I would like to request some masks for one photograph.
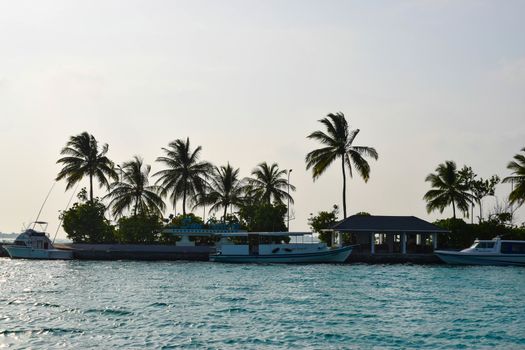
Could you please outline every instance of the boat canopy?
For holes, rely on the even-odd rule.
[[[287,232],[283,231],[281,232],[236,232],[220,233],[216,233],[215,235],[227,237],[235,237],[258,236],[268,236],[272,237],[283,236],[299,236],[312,235],[312,232]]]

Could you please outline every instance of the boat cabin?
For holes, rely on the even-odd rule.
[[[32,227],[27,229],[18,236],[16,238],[13,245],[18,246],[29,247],[33,249],[52,249],[53,247],[52,243],[46,231],[48,224],[47,222],[40,221],[36,221],[29,226]],[[40,225],[41,231],[35,230],[36,225]]]
[[[217,244],[217,252],[226,255],[242,255],[247,256],[293,254],[312,253],[327,249],[326,243],[314,242],[310,232],[239,232],[237,233],[230,233],[216,234],[221,238]],[[310,236],[309,240],[304,238]]]
[[[499,254],[525,254],[525,241],[520,241],[502,240],[499,236],[491,240],[480,240],[476,239],[472,245],[472,246],[462,251],[464,252],[486,253]]]

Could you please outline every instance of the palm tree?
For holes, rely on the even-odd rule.
[[[117,179],[118,177],[113,167],[113,162],[106,157],[109,147],[106,143],[100,149],[97,141],[93,135],[84,132],[75,136],[71,136],[65,147],[61,150],[60,154],[65,155],[56,162],[62,163],[63,167],[58,174],[56,180],[66,179],[67,183],[66,191],[72,187],[86,176],[89,176],[90,190],[90,194],[89,201],[93,202],[93,177],[98,180],[100,187],[104,186],[109,188],[109,183],[108,178],[113,179]]]
[[[251,173],[253,177],[247,180],[248,182],[248,186],[247,190],[249,195],[267,204],[271,204],[272,200],[282,204],[284,199],[289,199],[290,203],[294,203],[292,196],[289,195],[288,191],[288,186],[291,191],[295,191],[296,189],[294,185],[289,185],[286,178],[287,170],[280,170],[277,163],[270,165],[266,162],[262,162],[254,169],[253,169]]]
[[[112,208],[112,212],[114,216],[120,216],[125,211],[133,207],[134,215],[140,214],[153,213],[161,216],[165,208],[165,204],[160,195],[161,187],[154,185],[149,185],[149,176],[152,166],[143,164],[143,160],[136,155],[132,160],[123,164],[121,168],[121,179],[111,184],[110,189],[110,193],[103,198],[111,199],[109,204]]]
[[[519,207],[525,203],[525,154],[516,154],[514,157],[515,161],[511,161],[507,166],[508,169],[511,170],[513,175],[508,177],[504,178],[503,182],[505,183],[512,182],[515,186],[512,191],[509,195],[510,204],[517,204]],[[525,147],[521,149],[521,152],[525,152]]]
[[[202,147],[198,146],[195,150],[191,151],[189,138],[185,141],[178,139],[170,143],[167,148],[161,148],[167,156],[157,158],[157,161],[165,164],[168,168],[154,174],[154,176],[159,176],[157,183],[163,187],[163,193],[165,194],[171,191],[170,197],[173,203],[182,196],[182,201],[183,215],[186,215],[186,202],[189,197],[191,199],[203,191],[206,183],[205,178],[211,172],[213,168],[209,162],[199,161],[199,157]]]
[[[306,137],[319,141],[324,147],[309,152],[306,156],[306,169],[312,168],[312,174],[314,181],[327,170],[330,165],[338,158],[340,158],[343,178],[343,210],[344,218],[347,218],[346,197],[346,176],[345,169],[348,169],[350,177],[353,177],[353,166],[360,176],[367,182],[370,175],[370,166],[365,158],[370,157],[376,160],[378,159],[378,154],[374,148],[363,146],[354,146],[353,143],[360,130],[358,129],[350,130],[347,122],[343,113],[330,114],[325,118],[318,121],[326,127],[326,133],[322,131],[315,131]]]
[[[463,213],[468,213],[469,206],[473,199],[473,197],[469,192],[470,188],[465,182],[457,170],[455,162],[451,161],[447,161],[443,164],[439,164],[436,170],[436,174],[429,174],[424,181],[432,183],[431,184],[432,189],[427,192],[424,196],[424,198],[427,202],[426,208],[429,213],[434,210],[438,210],[442,213],[447,206],[452,204],[453,210],[453,217],[456,218],[456,205]]]
[[[224,211],[223,216],[223,221],[226,222],[227,208],[231,205],[240,206],[243,202],[244,189],[243,182],[239,177],[239,169],[233,169],[229,163],[225,166],[215,167],[207,188],[207,193],[203,194],[198,202],[201,205],[211,205],[209,212],[216,211],[223,207]]]

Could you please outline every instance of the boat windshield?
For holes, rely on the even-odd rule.
[[[495,244],[495,242],[491,242],[493,241],[489,242],[476,242],[469,248],[486,249],[490,249],[494,248]]]

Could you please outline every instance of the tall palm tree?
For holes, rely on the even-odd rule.
[[[452,205],[453,209],[453,217],[456,218],[456,205],[464,213],[468,213],[469,206],[474,197],[469,192],[470,188],[465,182],[457,170],[455,162],[451,161],[447,161],[443,164],[439,164],[435,174],[431,173],[426,177],[425,181],[430,182],[432,189],[425,194],[424,198],[427,202],[426,208],[429,213],[434,210],[438,210],[442,213],[447,206]]]
[[[136,156],[132,160],[123,164],[121,168],[121,176],[119,180],[111,184],[109,194],[103,198],[111,199],[109,206],[112,207],[112,212],[114,216],[118,216],[122,215],[124,211],[133,208],[134,215],[140,214],[153,213],[161,216],[165,208],[165,204],[161,197],[161,187],[154,185],[149,185],[149,176],[151,169],[151,165],[144,165],[143,161],[140,157]]]
[[[256,168],[252,170],[251,174],[253,177],[248,179],[248,193],[255,198],[270,205],[272,200],[279,203],[283,203],[283,200],[288,200],[292,203],[294,203],[292,196],[288,192],[288,186],[291,191],[295,191],[296,189],[294,185],[289,185],[286,178],[287,170],[280,170],[277,163],[270,165],[266,162],[259,163]]]
[[[61,150],[60,154],[65,155],[56,162],[62,163],[63,167],[58,174],[56,180],[66,179],[67,183],[66,191],[72,187],[86,176],[89,176],[90,192],[89,200],[93,202],[93,177],[98,180],[100,187],[104,186],[109,188],[109,183],[108,179],[117,179],[118,177],[113,167],[113,162],[106,157],[109,147],[106,143],[99,148],[98,142],[93,135],[85,132],[78,135],[71,136],[65,147]]]
[[[157,182],[164,190],[164,194],[171,192],[170,197],[173,203],[182,196],[182,202],[183,214],[186,215],[186,203],[187,199],[191,199],[203,191],[206,183],[205,178],[212,171],[213,167],[209,162],[199,161],[199,155],[203,147],[199,146],[192,151],[190,145],[189,137],[185,143],[182,139],[178,139],[170,143],[167,148],[161,148],[167,156],[157,158],[157,161],[162,163],[167,166],[167,169],[159,171],[153,175],[159,177]]]
[[[515,186],[512,191],[509,195],[509,200],[511,204],[517,204],[519,207],[525,203],[525,154],[516,154],[514,157],[515,160],[508,163],[507,168],[512,171],[513,175],[508,177],[504,178],[503,182],[505,183],[512,182]],[[521,149],[521,152],[525,152],[525,147]]]
[[[365,158],[370,157],[376,160],[378,159],[378,154],[374,148],[365,146],[354,146],[353,143],[360,130],[356,129],[351,131],[343,113],[330,114],[325,118],[318,121],[326,127],[326,132],[320,131],[315,131],[306,137],[319,141],[324,147],[312,151],[307,154],[305,159],[306,163],[306,169],[312,168],[312,174],[314,181],[322,175],[335,160],[340,158],[343,178],[343,210],[344,218],[347,218],[346,195],[346,174],[345,169],[347,169],[351,178],[353,177],[353,166],[359,175],[367,182],[370,175],[370,166]]]
[[[222,207],[224,211],[223,214],[223,221],[226,222],[227,208],[232,205],[237,207],[243,203],[244,196],[244,191],[243,180],[239,178],[239,169],[234,169],[229,163],[225,166],[215,167],[208,184],[206,193],[202,195],[200,200],[197,202],[201,205],[211,205],[209,212],[217,211]]]

